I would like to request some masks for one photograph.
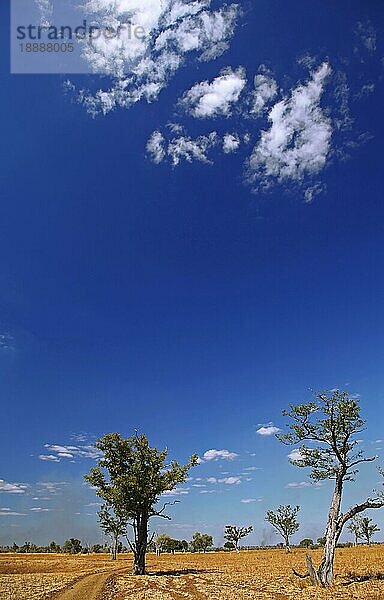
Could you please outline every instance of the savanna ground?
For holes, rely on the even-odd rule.
[[[305,550],[295,550],[288,556],[281,550],[265,550],[243,551],[238,555],[234,553],[183,554],[155,556],[149,555],[147,561],[148,576],[134,577],[130,575],[131,555],[121,555],[114,564],[107,555],[73,556],[35,554],[35,555],[0,554],[0,600],[39,600],[58,599],[70,587],[85,576],[94,573],[110,574],[110,578],[106,577],[106,585],[102,596],[103,600],[262,600],[330,600],[336,599],[383,600],[384,594],[384,546],[338,549],[336,565],[336,582],[332,589],[326,590],[311,587],[308,582],[292,575],[292,566],[302,573],[305,569]],[[313,551],[314,562],[319,562],[320,551]]]

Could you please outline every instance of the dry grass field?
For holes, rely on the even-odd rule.
[[[47,555],[0,555],[0,600],[46,600],[50,598],[60,598],[60,591],[86,574],[108,572],[112,575],[105,590],[104,600],[241,600],[245,599],[282,600],[344,600],[348,599],[365,600],[384,600],[384,579],[380,579],[380,574],[384,572],[384,546],[338,549],[336,568],[336,583],[332,589],[326,590],[311,587],[306,581],[292,576],[292,566],[303,573],[305,569],[305,551],[295,549],[291,555],[287,555],[281,550],[243,551],[239,556],[234,553],[184,554],[155,556],[150,554],[147,561],[149,576],[135,577],[129,575],[131,555],[120,556],[118,562],[113,564],[106,555],[77,556]],[[314,551],[314,560],[318,562],[319,552]],[[127,574],[121,571],[122,567],[127,569]],[[356,576],[364,580],[355,582]]]

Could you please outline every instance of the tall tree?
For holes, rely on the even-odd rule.
[[[133,529],[133,540],[128,539],[129,545],[134,554],[133,571],[134,575],[141,575],[145,573],[145,558],[148,542],[148,534],[149,520],[153,517],[171,518],[164,512],[169,505],[176,502],[165,502],[162,508],[158,507],[158,503],[162,494],[172,491],[177,485],[184,482],[191,467],[196,465],[198,461],[197,455],[193,455],[187,465],[181,467],[177,461],[167,462],[168,450],[161,451],[150,446],[146,436],[136,434],[125,439],[119,433],[105,434],[95,445],[102,455],[97,464],[85,478],[89,484],[95,487],[97,495],[113,508],[115,515],[123,518]]]
[[[101,529],[110,537],[112,542],[111,553],[112,560],[116,560],[118,551],[119,539],[120,536],[126,535],[127,531],[127,523],[124,515],[114,513],[113,508],[105,503],[98,512],[98,516]]]
[[[377,524],[374,524],[372,519],[368,517],[363,517],[361,520],[361,535],[366,541],[369,546],[371,543],[371,539],[374,534],[380,531],[380,529]]]
[[[265,519],[273,526],[277,533],[278,533],[283,537],[287,554],[291,552],[290,543],[290,537],[297,532],[300,526],[297,520],[297,515],[300,509],[299,506],[292,507],[291,505],[285,505],[287,506],[280,505],[274,513],[272,510],[267,511]]]
[[[253,530],[253,526],[245,527],[241,527],[230,525],[226,525],[224,532],[224,537],[228,542],[232,543],[237,553],[239,553],[239,544],[240,540],[250,534]]]
[[[374,461],[376,457],[366,458],[358,447],[358,441],[354,438],[364,430],[365,422],[360,415],[360,406],[357,400],[344,391],[334,390],[328,392],[316,393],[312,401],[303,404],[290,406],[289,410],[284,410],[282,414],[290,418],[288,433],[276,435],[285,444],[301,444],[298,458],[290,460],[292,464],[303,468],[307,467],[311,468],[310,476],[315,482],[329,479],[335,481],[334,489],[329,509],[325,535],[326,540],[321,564],[317,570],[311,564],[311,558],[308,557],[309,570],[313,582],[324,586],[332,584],[334,580],[334,560],[336,546],[344,526],[352,518],[367,509],[376,509],[384,506],[384,498],[380,493],[374,498],[369,498],[356,505],[343,514],[341,511],[342,497],[345,482],[353,481],[358,471],[357,467],[362,463]]]

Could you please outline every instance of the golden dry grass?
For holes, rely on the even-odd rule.
[[[162,555],[159,559],[150,554],[147,564],[150,575],[142,577],[116,576],[109,598],[115,600],[273,600],[334,600],[358,599],[363,600],[384,600],[384,581],[373,578],[366,582],[349,584],[351,574],[362,576],[374,576],[380,571],[384,571],[384,547],[376,546],[369,548],[363,547],[338,550],[336,568],[337,575],[336,584],[330,591],[311,587],[309,583],[292,575],[292,566],[301,572],[305,572],[305,550],[294,550],[291,556],[280,550],[262,550],[237,553],[224,553]],[[319,561],[321,554],[316,550],[313,557],[315,562]]]
[[[306,600],[384,600],[384,581],[374,577],[380,572],[384,572],[384,546],[338,549],[336,565],[336,584],[332,589],[326,590],[312,587],[305,581],[292,576],[292,567],[303,572],[305,568],[305,550],[294,550],[291,556],[280,550],[243,551],[239,556],[234,553],[183,554],[155,556],[149,555],[147,561],[148,576],[138,577],[116,573],[106,592],[107,600]],[[75,556],[49,555],[0,555],[0,600],[46,600],[54,591],[63,589],[84,574],[120,569],[126,566],[128,572],[131,562],[131,555],[121,555],[116,563],[112,563],[107,555]],[[366,581],[351,584],[351,575],[371,578]],[[314,551],[313,556],[315,562],[319,561],[319,551]]]
[[[112,564],[108,555],[72,556],[49,554],[0,554],[0,600],[44,600],[50,598],[53,592],[61,590],[85,574],[117,569],[117,564]],[[119,562],[119,568],[123,565]]]

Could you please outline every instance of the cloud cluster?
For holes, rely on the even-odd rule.
[[[254,81],[254,90],[251,95],[252,106],[250,111],[253,116],[260,116],[271,101],[276,97],[278,90],[277,84],[273,77],[266,71],[265,73],[261,73],[255,76]],[[265,70],[262,66],[260,70]]]
[[[47,450],[49,454],[40,454],[39,459],[43,461],[52,462],[60,462],[64,459],[74,460],[77,458],[83,458],[98,459],[101,455],[100,451],[92,445],[77,445],[79,446],[69,445],[45,444],[44,446]]]
[[[210,118],[220,116],[224,116],[228,117],[231,113],[233,105],[237,103],[246,84],[246,77],[244,69],[240,68],[234,70],[228,67],[219,74],[212,82],[204,81],[194,85],[191,89],[186,92],[180,101],[180,104],[186,112],[196,118]]]
[[[331,144],[332,126],[330,118],[324,113],[320,106],[320,102],[327,79],[331,73],[331,66],[324,62],[312,75],[309,81],[296,87],[289,96],[274,105],[269,112],[268,117],[270,128],[261,132],[261,136],[253,151],[248,163],[248,176],[251,181],[262,187],[267,187],[276,182],[282,183],[289,181],[301,182],[307,176],[317,175],[325,166],[330,150]]]
[[[0,333],[0,350],[13,350],[14,348],[14,342],[13,337],[11,334],[2,332],[4,333]]]
[[[0,479],[0,493],[2,492],[6,493],[15,494],[24,494],[28,488],[28,485],[20,483],[9,483],[2,479]]]
[[[214,484],[216,484],[237,485],[241,483],[241,477],[233,476],[229,476],[231,477],[226,477],[222,478],[210,477],[206,479],[207,483]]]
[[[216,10],[211,9],[211,0],[88,0],[85,4],[84,9],[89,18],[103,25],[115,28],[129,26],[129,31],[145,31],[145,36],[123,35],[109,40],[102,36],[91,44],[84,44],[83,55],[92,70],[112,75],[115,79],[113,86],[106,90],[99,89],[95,94],[83,91],[80,99],[90,113],[95,114],[100,112],[105,114],[117,107],[128,108],[140,100],[154,101],[167,85],[169,80],[183,64],[188,54],[194,53],[200,61],[208,61],[220,56],[228,47],[229,41],[233,35],[240,11],[239,6],[235,4],[224,5]]]
[[[230,451],[226,449],[220,450],[212,449],[206,451],[203,456],[204,461],[229,460],[233,460],[238,457],[238,454]]]
[[[4,516],[4,517],[23,516],[27,516],[25,515],[27,514],[14,511],[9,508],[0,508],[0,517]]]

